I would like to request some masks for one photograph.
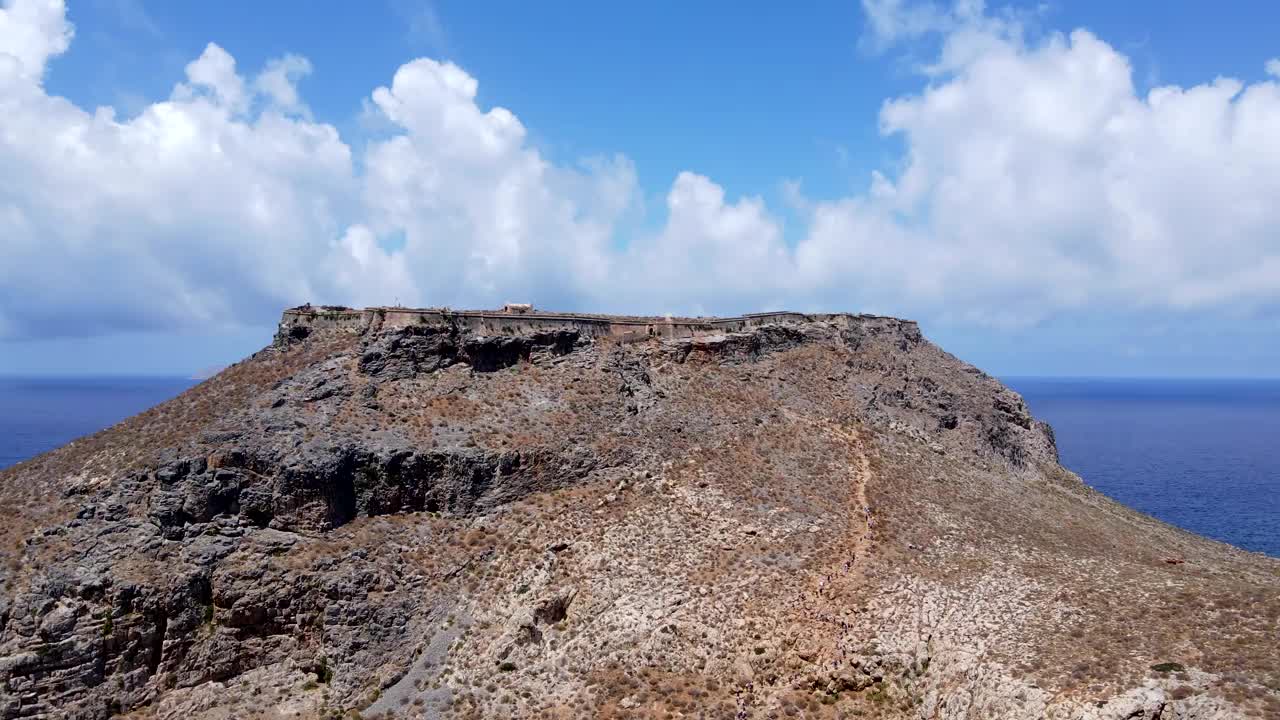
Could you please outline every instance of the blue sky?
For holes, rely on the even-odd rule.
[[[867,188],[871,171],[895,165],[901,146],[880,136],[876,115],[885,99],[920,89],[920,79],[910,70],[913,60],[927,56],[935,41],[875,53],[867,44],[866,17],[857,1],[746,5],[728,1],[635,3],[453,3],[400,1],[314,4],[299,2],[148,3],[143,0],[91,0],[69,6],[79,33],[70,51],[52,63],[46,86],[86,107],[112,105],[126,112],[167,96],[183,69],[212,40],[227,49],[242,67],[254,68],[287,52],[307,56],[316,70],[302,87],[315,114],[358,138],[362,101],[409,59],[422,56],[455,61],[480,81],[478,104],[504,106],[516,112],[548,156],[567,163],[583,156],[621,152],[636,160],[641,183],[655,198],[664,194],[676,174],[688,168],[717,179],[732,195],[763,193],[777,200],[779,178],[800,178],[809,192],[824,198]],[[1102,2],[1049,3],[1037,11],[1041,33],[1087,27],[1130,57],[1140,89],[1164,83],[1193,85],[1223,74],[1249,80],[1263,80],[1265,61],[1280,53],[1272,28],[1280,13],[1274,3],[1245,1],[1222,7],[1204,3]]]
[[[1275,376],[1280,350],[1274,311],[1280,294],[1280,215],[1268,207],[1280,182],[1280,104],[1267,63],[1280,56],[1274,4],[871,2],[781,4],[701,3],[187,3],[99,0],[33,9],[36,0],[6,0],[0,42],[21,49],[0,90],[9,120],[0,120],[0,210],[10,269],[0,268],[0,374],[184,373],[240,358],[266,343],[280,307],[299,302],[489,305],[512,299],[572,310],[725,313],[771,308],[868,310],[917,317],[931,339],[992,373],[1026,375]]]

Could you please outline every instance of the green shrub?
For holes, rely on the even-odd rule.
[[[317,679],[322,683],[329,684],[333,677],[333,670],[328,666],[326,657],[322,656],[318,659],[316,669]]]

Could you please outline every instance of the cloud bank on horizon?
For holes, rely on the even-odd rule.
[[[560,166],[537,151],[515,111],[476,104],[478,80],[454,64],[423,58],[407,62],[367,98],[367,113],[388,131],[359,147],[311,114],[299,85],[313,70],[306,58],[288,54],[251,73],[213,41],[190,63],[168,97],[123,120],[110,108],[86,109],[44,90],[48,62],[71,46],[75,31],[60,0],[6,0],[0,17],[0,339],[273,322],[281,307],[302,302],[474,306],[529,300],[553,308],[702,313],[778,308],[868,310],[965,325],[1025,326],[1060,313],[1122,308],[1168,312],[1228,309],[1257,314],[1280,300],[1280,58],[1267,63],[1268,79],[1250,84],[1223,77],[1192,87],[1165,86],[1138,96],[1127,57],[1085,29],[1030,40],[1014,14],[993,14],[971,0],[946,7],[893,0],[864,0],[872,46],[883,48],[929,34],[941,40],[937,58],[920,69],[921,90],[885,101],[878,116],[881,133],[902,141],[901,164],[871,177],[868,192],[819,202],[791,193],[805,224],[795,242],[784,240],[782,216],[758,197],[729,198],[713,178],[682,171],[666,193],[665,224],[647,230],[633,159],[619,155]]]

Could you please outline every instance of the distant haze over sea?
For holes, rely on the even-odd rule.
[[[1100,491],[1132,507],[1189,530],[1248,549],[1280,557],[1280,452],[1274,447],[1280,435],[1280,380],[1151,380],[1031,378],[1004,378],[1005,383],[1024,395],[1035,415],[1054,426],[1062,463]],[[0,469],[96,431],[172,397],[198,382],[187,378],[0,378]]]

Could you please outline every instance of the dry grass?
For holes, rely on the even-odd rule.
[[[1280,615],[1280,563],[1264,561],[1161,525],[1094,494],[1047,458],[1043,435],[1023,417],[1016,397],[929,346],[905,346],[895,337],[866,337],[855,347],[825,340],[728,364],[704,347],[679,363],[663,343],[595,344],[562,358],[538,357],[495,372],[475,373],[463,366],[378,384],[358,372],[353,339],[319,337],[283,353],[263,353],[147,414],[0,476],[10,497],[3,546],[16,549],[40,519],[22,508],[60,493],[62,479],[101,467],[145,467],[161,449],[221,427],[229,409],[270,402],[273,385],[329,358],[348,392],[297,407],[313,440],[393,436],[407,448],[519,454],[528,491],[457,517],[423,512],[360,518],[266,559],[246,550],[230,557],[222,573],[263,566],[269,578],[299,582],[324,579],[334,566],[374,573],[369,602],[432,608],[468,621],[432,686],[453,689],[448,717],[737,717],[913,717],[929,688],[948,690],[947,661],[918,657],[920,646],[975,647],[977,662],[1057,698],[1095,699],[1139,684],[1154,673],[1175,698],[1210,692],[1262,713],[1280,705],[1280,656],[1274,650]],[[440,618],[411,617],[402,653],[427,640]],[[372,677],[352,681],[345,710],[381,690]],[[585,457],[594,463],[581,472],[563,469]],[[21,490],[16,477],[35,477],[38,487]],[[408,700],[395,715],[413,717],[417,706]]]

